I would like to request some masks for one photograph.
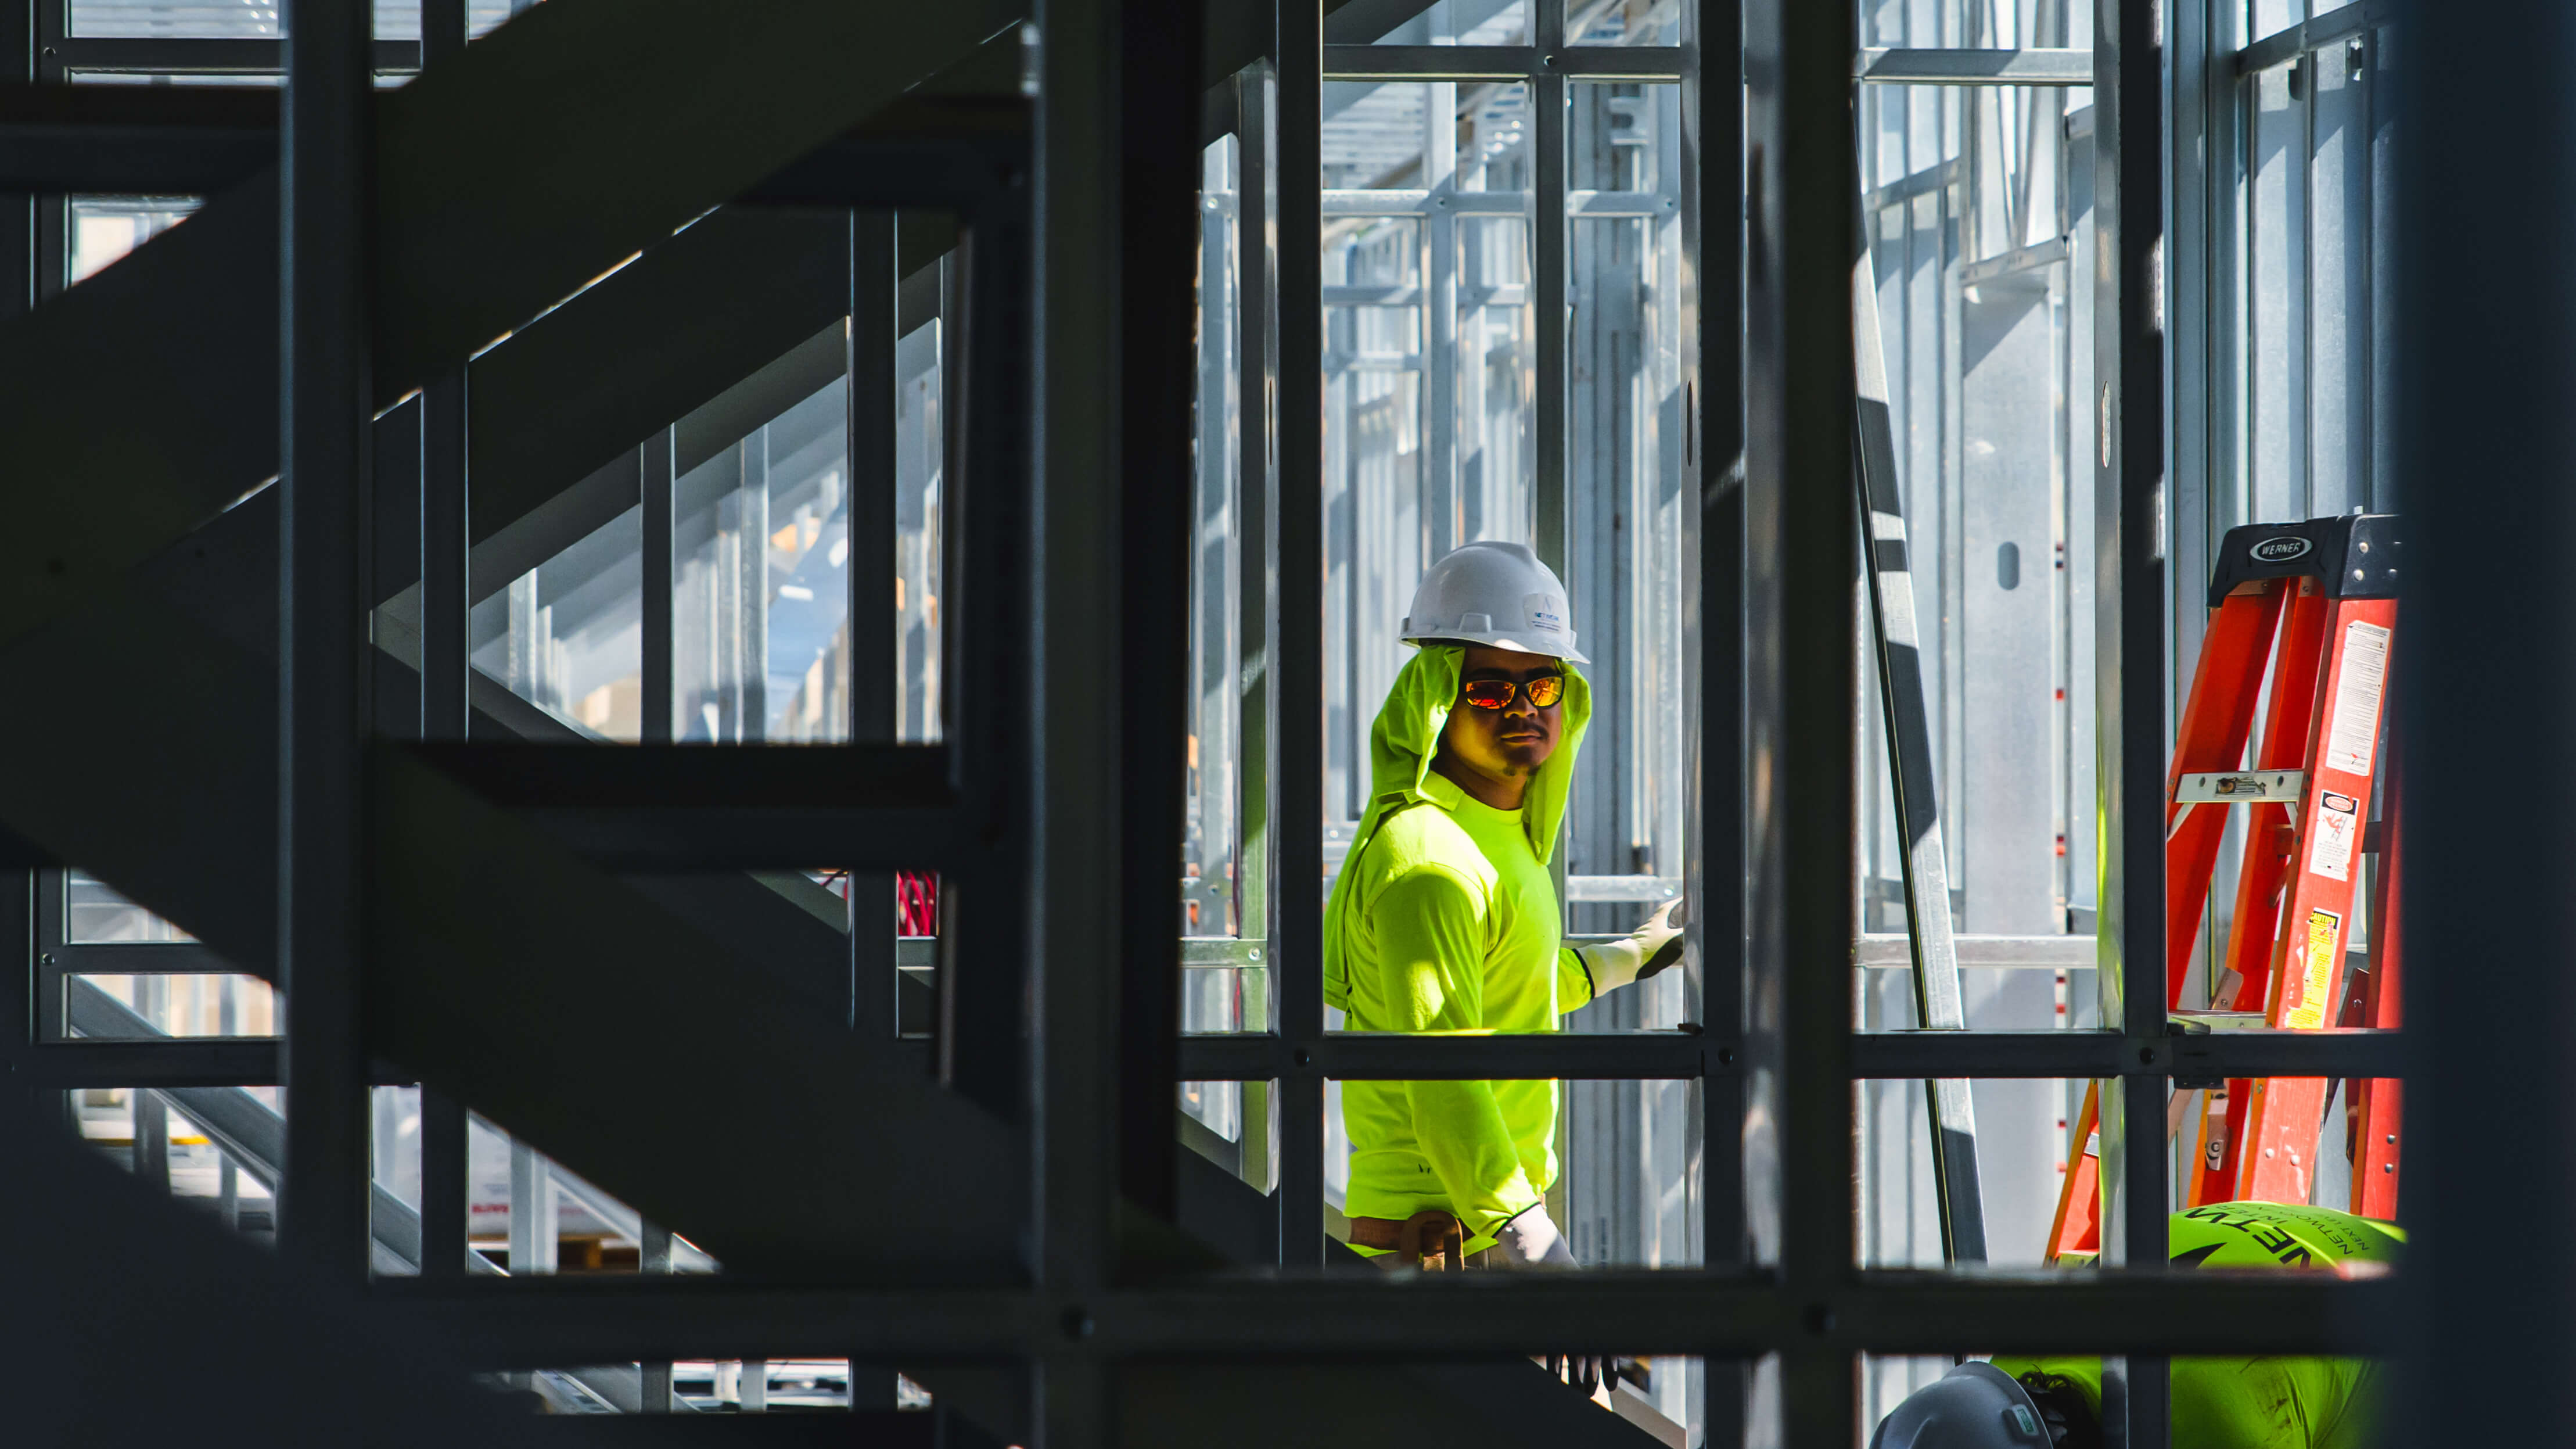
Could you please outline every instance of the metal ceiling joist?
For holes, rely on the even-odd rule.
[[[383,403],[561,300],[593,278],[871,115],[1017,18],[1004,3],[887,9],[793,0],[710,16],[689,0],[560,0],[533,11],[377,102],[374,171],[377,186],[374,390]],[[18,635],[212,516],[274,469],[278,203],[273,171],[251,180],[82,286],[0,329],[0,429],[23,441],[14,495],[18,524],[0,542],[0,639]]]

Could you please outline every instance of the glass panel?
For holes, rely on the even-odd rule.
[[[271,1167],[237,1162],[215,1145],[188,1112],[191,1101],[218,1094],[240,1098],[274,1115],[280,1111],[279,1092],[273,1085],[195,1089],[174,1093],[134,1087],[82,1088],[63,1092],[66,1115],[75,1123],[82,1138],[119,1165],[156,1177],[176,1200],[214,1213],[220,1221],[260,1242],[274,1233],[273,1199],[267,1183]]]
[[[85,38],[184,38],[273,39],[282,37],[283,4],[276,0],[66,0],[66,33]],[[413,4],[412,33],[417,34],[417,3]]]
[[[1573,45],[1629,45],[1668,46],[1678,44],[1681,6],[1676,0],[1592,0],[1592,4],[1569,0],[1566,32]]]
[[[284,5],[278,0],[67,0],[66,33],[83,38],[162,38],[273,39],[282,37]],[[382,40],[417,40],[420,35],[420,0],[375,0],[374,34]],[[530,5],[531,0],[468,0],[470,33],[479,36]]]
[[[2358,39],[2317,52],[2310,61],[2315,87],[2311,143],[2311,478],[2308,515],[2343,514],[2367,502],[2370,425],[2368,375],[2373,359],[2369,333],[2369,149],[2364,132],[2366,44]]]
[[[1458,199],[1455,248],[1440,247],[1435,254],[1454,268],[1454,281],[1434,277],[1434,292],[1455,290],[1455,345],[1431,357],[1450,376],[1431,378],[1429,397],[1449,413],[1427,419],[1433,467],[1425,489],[1425,563],[1466,542],[1490,539],[1527,542],[1534,522],[1536,356],[1534,300],[1531,295],[1531,141],[1534,128],[1527,84],[1471,89],[1461,108],[1456,179]]]
[[[2078,1120],[2088,1084],[2080,1079],[1986,1079],[1969,1083],[1977,1130],[1977,1161],[1989,1264],[2005,1267],[2034,1267],[2042,1264],[2073,1144],[2070,1124]],[[1878,1268],[1938,1268],[1944,1260],[1924,1082],[1872,1079],[1854,1084],[1859,1126],[1856,1185],[1861,1266]],[[1962,973],[1969,1027],[1976,1030],[2028,1030],[2048,1027],[2054,1007],[2091,999],[2090,975],[2070,994],[2062,974],[2045,970],[1969,970]],[[1869,1029],[1904,1029],[1914,1022],[1912,983],[1903,969],[1873,969],[1865,972],[1859,1017]]]
[[[642,609],[641,604],[641,509],[631,508],[472,608],[471,620],[473,666],[521,697],[592,737],[632,742],[640,738]]]
[[[1426,9],[1380,34],[1359,33],[1373,28],[1357,8],[1327,15],[1325,36],[1330,44],[1372,43],[1390,45],[1528,45],[1529,0],[1436,0]]]
[[[141,198],[129,197],[77,196],[70,199],[68,222],[70,234],[67,256],[68,283],[78,284],[119,259],[144,242],[181,222],[202,204],[202,198],[186,197]]]
[[[942,737],[940,702],[942,652],[938,609],[942,566],[941,502],[944,444],[943,322],[935,318],[901,340],[898,351],[896,590],[898,669],[897,740],[905,742],[935,742]]]
[[[675,737],[683,741],[837,740],[848,738],[846,379],[837,379],[751,434],[688,470],[677,482],[674,626]]]
[[[160,1035],[171,1037],[274,1037],[280,1032],[276,992],[266,981],[248,975],[203,973],[78,975],[71,978],[76,993],[80,983],[93,987],[122,1006]],[[87,1015],[77,998],[71,1005],[76,1033]],[[144,1035],[139,1029],[114,1032],[116,1038]],[[118,1025],[133,1025],[120,1012]],[[105,1038],[109,1032],[78,1033]]]
[[[2262,72],[2253,82],[2252,155],[2246,203],[2250,313],[2246,320],[2246,360],[2250,418],[2247,442],[2250,521],[2292,520],[2307,517],[2303,460],[2307,430],[2300,412],[2305,400],[2304,289],[2299,280],[2306,236],[2301,100],[2291,95],[2291,65]]]
[[[1334,81],[1323,83],[1322,181],[1327,190],[1417,188],[1431,184],[1425,168],[1426,140],[1438,138],[1431,118],[1440,108],[1433,105],[1435,91],[1454,93],[1454,83],[1397,82],[1384,84]]]
[[[1237,309],[1242,293],[1235,243],[1238,172],[1236,138],[1229,135],[1206,147],[1201,210],[1196,445],[1194,453],[1194,527],[1189,614],[1189,729],[1180,931],[1185,935],[1226,936],[1240,932],[1234,879],[1238,847],[1241,621],[1239,336]]]
[[[2249,0],[2249,28],[2245,43],[2271,36],[2303,19],[2307,6],[2304,0]]]
[[[469,1246],[514,1274],[636,1270],[640,1214],[632,1208],[477,1115],[468,1114],[468,1158]],[[681,1274],[717,1271],[718,1263],[676,1232],[672,1242],[672,1270]],[[538,1236],[512,1234],[515,1212],[528,1211],[532,1223],[541,1215],[553,1231]],[[511,1263],[515,1235],[517,1250],[529,1255],[527,1262]]]
[[[146,911],[98,879],[76,868],[63,872],[65,944],[129,942],[189,943],[197,939],[167,920]]]
[[[1596,709],[1579,764],[1567,859],[1570,927],[1577,932],[1626,933],[1658,902],[1674,894],[1686,870],[1685,822],[1688,745],[1682,603],[1696,574],[1691,545],[1695,515],[1684,510],[1682,410],[1682,240],[1677,193],[1678,86],[1586,83],[1572,86],[1568,170],[1601,207],[1577,211],[1570,228],[1568,336],[1569,585]],[[1576,1014],[1575,1026],[1609,1029],[1677,1023],[1683,1010],[1681,982],[1659,979]]]
[[[2367,192],[2371,253],[2375,260],[2368,273],[2371,354],[2374,360],[2367,383],[2369,390],[2371,511],[2397,512],[2404,506],[2392,453],[2396,400],[2393,394],[2396,300],[2393,294],[2394,268],[2384,262],[2396,254],[2396,179],[2394,174],[2391,71],[2395,41],[2389,29],[2371,31],[2369,77],[2362,106],[2370,128]]]

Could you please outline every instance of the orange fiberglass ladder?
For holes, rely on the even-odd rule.
[[[2295,524],[2242,526],[2224,536],[2210,592],[2211,613],[2169,771],[2166,857],[2168,1009],[2180,1006],[2232,805],[2251,806],[2224,964],[2211,991],[2211,1015],[2262,1013],[2262,1026],[2296,1030],[2398,1025],[2395,829],[2380,849],[2367,830],[2375,789],[2387,759],[2380,733],[2403,550],[2393,515],[2350,515]],[[2198,1167],[2187,1179],[2188,1205],[2235,1200],[2310,1202],[2328,1081],[2316,1078],[2235,1080],[2211,1089],[2200,1117]],[[2401,1090],[2394,1080],[2352,1084],[2352,1210],[2374,1217],[2394,1217]],[[2046,1255],[2099,1251],[2098,1084],[2087,1087]],[[2361,856],[2380,853],[2371,921],[2372,965],[2364,994],[2344,1003],[2345,953]],[[2257,759],[2248,768],[2245,753],[2268,665],[2272,685]],[[2393,828],[2398,798],[2393,777],[2383,794],[2384,826]]]

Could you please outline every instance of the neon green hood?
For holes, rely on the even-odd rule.
[[[1428,800],[1423,788],[1460,686],[1463,649],[1454,646],[1425,645],[1408,661],[1391,686],[1371,732],[1371,792],[1349,860],[1362,854],[1382,822],[1395,811]],[[1575,763],[1592,711],[1588,682],[1570,663],[1565,666],[1565,687],[1560,745],[1531,781],[1522,809],[1531,844],[1542,865],[1551,858],[1569,800]],[[1324,919],[1324,979],[1327,1004],[1346,1009],[1347,973],[1343,960],[1344,920],[1355,875],[1346,862],[1334,883]]]

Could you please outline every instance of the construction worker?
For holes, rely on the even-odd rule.
[[[1426,572],[1401,632],[1418,649],[1391,686],[1371,736],[1371,792],[1358,837],[1333,887],[1325,919],[1326,998],[1356,1031],[1471,1034],[1557,1031],[1561,1015],[1678,960],[1682,943],[1667,906],[1629,939],[1577,949],[1563,943],[1560,910],[1548,868],[1591,704],[1561,582],[1525,545],[1469,543]],[[1570,1247],[1542,1201],[1556,1174],[1554,1081],[1346,1081],[1341,1092],[1351,1159],[1346,1208],[1352,1245],[1399,1266],[1574,1266]]]
[[[2378,1362],[2366,1358],[2270,1357],[2171,1360],[2171,1442],[2178,1449],[2356,1449],[2373,1442],[2381,1386]],[[1870,1449],[2074,1449],[2102,1445],[2102,1366],[2099,1357],[1998,1357],[1989,1362],[1966,1362],[1902,1402],[1879,1424]],[[2387,1271],[2402,1250],[2402,1233],[2393,1225],[2324,1208],[2264,1202],[2230,1202],[2186,1210],[2170,1219],[2170,1257],[2175,1266],[2231,1268],[2285,1266],[2361,1274]]]

